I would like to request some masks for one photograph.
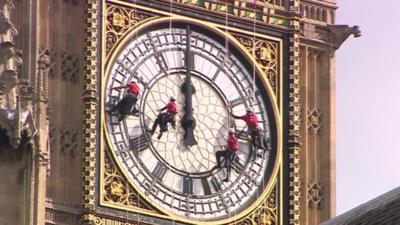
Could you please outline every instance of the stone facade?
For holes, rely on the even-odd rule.
[[[14,225],[29,224],[37,225],[52,224],[138,224],[133,222],[96,217],[96,162],[98,142],[94,131],[98,128],[99,115],[97,105],[100,90],[98,82],[100,57],[103,51],[100,45],[100,23],[104,1],[90,0],[0,0],[0,117],[0,174],[2,178],[0,185],[0,208],[5,209],[0,212],[0,224]],[[245,29],[255,17],[260,24],[267,26],[275,32],[288,33],[288,64],[285,70],[288,74],[290,98],[288,113],[289,127],[287,133],[289,137],[288,152],[288,186],[290,199],[287,203],[290,216],[289,224],[315,225],[335,215],[335,52],[349,35],[360,36],[357,27],[335,25],[336,0],[261,0],[253,4],[244,0],[228,1],[232,10],[232,19],[243,21]],[[189,15],[200,2],[209,10],[219,10],[222,6],[211,1],[191,1],[183,0],[163,1],[137,1],[141,4],[166,10],[171,1],[182,15]],[[125,218],[114,212],[115,217]]]

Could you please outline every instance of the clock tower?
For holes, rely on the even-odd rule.
[[[104,225],[163,224],[226,224],[315,225],[335,216],[335,52],[349,35],[360,36],[359,28],[335,24],[336,0],[86,0],[41,1],[0,0],[0,46],[3,57],[0,62],[1,90],[0,107],[0,173],[5,181],[1,183],[0,207],[8,210],[0,213],[0,224],[100,224]]]

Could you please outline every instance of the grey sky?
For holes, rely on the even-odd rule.
[[[400,69],[400,0],[338,0],[337,24],[359,25],[363,36],[357,39],[350,37],[337,52],[337,188],[337,214],[342,213],[400,185]]]

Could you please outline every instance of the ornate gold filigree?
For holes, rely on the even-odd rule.
[[[157,212],[149,206],[140,198],[138,193],[131,188],[127,182],[125,176],[124,178],[114,165],[108,155],[106,155],[105,158],[104,182],[103,186],[104,190],[103,200],[106,202],[126,206],[144,209],[150,211]]]
[[[150,225],[150,224],[154,225],[154,223],[147,223],[140,221],[130,221],[130,222],[118,220],[116,219],[104,218],[97,216],[96,215],[94,222],[95,225]]]
[[[129,30],[137,26],[141,23],[147,20],[156,16],[157,15],[142,11],[135,8],[127,8],[120,6],[109,4],[107,5],[106,28],[106,53],[108,54],[118,40]]]
[[[287,26],[288,24],[288,20],[286,20],[286,19],[275,16],[274,17],[270,17],[269,19],[269,23],[274,25]]]
[[[242,220],[236,223],[233,224],[235,225],[277,225],[278,223],[278,197],[277,193],[279,193],[278,187],[276,184],[275,187],[272,191],[263,201],[256,210],[251,213]]]
[[[194,5],[198,5],[199,4],[199,0],[183,0],[182,3]]]
[[[256,60],[260,66],[262,70],[264,76],[266,76],[270,84],[274,91],[275,95],[277,94],[279,81],[279,44],[275,42],[268,40],[261,39],[257,39],[246,37],[239,35],[234,35],[243,45]]]

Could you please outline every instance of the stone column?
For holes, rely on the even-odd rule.
[[[35,193],[34,200],[35,198],[34,211],[34,225],[45,225],[45,211],[47,168],[48,170],[49,160],[48,135],[49,131],[48,125],[47,106],[48,99],[47,92],[47,85],[50,59],[48,55],[44,54],[40,56],[38,63],[38,70],[35,88],[36,94],[34,108],[36,126],[38,130],[38,134],[35,139],[34,157],[35,169]]]

